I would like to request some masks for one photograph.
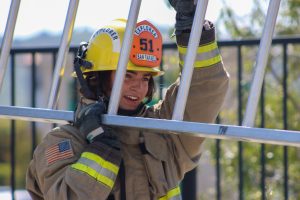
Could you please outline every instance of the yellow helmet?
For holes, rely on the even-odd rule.
[[[118,19],[113,21],[110,25],[104,27],[96,31],[89,40],[86,53],[84,60],[85,60],[91,63],[91,67],[81,67],[82,74],[89,72],[111,70],[116,70],[123,40],[126,26],[126,19]],[[162,37],[158,29],[146,20],[145,20],[138,23],[135,30],[133,38],[133,42],[129,60],[127,66],[127,70],[138,71],[144,71],[149,72],[155,77],[164,73],[158,69],[162,58]]]

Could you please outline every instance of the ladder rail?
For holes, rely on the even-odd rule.
[[[127,22],[122,45],[120,55],[116,72],[115,78],[109,103],[108,112],[108,114],[114,115],[117,114],[118,109],[120,100],[122,86],[124,81],[125,73],[126,75],[127,64],[129,60],[129,54],[131,49],[133,37],[133,33],[135,28],[138,16],[141,3],[141,0],[132,0],[130,8]]]
[[[243,126],[253,127],[255,122],[255,118],[262,87],[268,58],[271,45],[277,17],[280,3],[280,0],[270,0],[269,3],[267,14],[264,26],[262,37],[258,51],[256,65],[254,69],[255,70],[253,76],[251,88],[246,107],[245,116],[243,122]]]
[[[240,126],[216,124],[171,120],[150,118],[138,117],[133,117],[105,114],[103,117],[103,124],[108,125],[152,130],[156,130],[163,134],[186,134],[198,137],[203,137],[215,139],[221,139],[242,141],[281,145],[300,147],[300,131],[285,130],[261,128],[253,128]],[[9,119],[41,122],[52,123],[65,124],[73,122],[74,116],[74,111],[55,110],[47,109],[12,106],[0,106],[0,118],[5,119]]]
[[[61,40],[61,41],[58,54],[58,58],[56,62],[55,67],[51,89],[49,97],[48,106],[47,106],[50,110],[50,108],[54,109],[56,106],[58,101],[61,82],[64,75],[65,67],[70,45],[71,40],[75,21],[77,11],[79,2],[79,0],[70,0],[66,17],[63,33]]]
[[[197,27],[202,27],[208,2],[208,0],[198,0],[196,11],[189,42],[181,82],[174,109],[172,120],[156,119],[133,117],[115,116],[119,105],[119,100],[127,64],[129,57],[129,52],[132,42],[133,32],[138,16],[141,0],[132,0],[127,24],[115,81],[112,94],[108,115],[104,115],[104,124],[111,125],[158,130],[165,131],[176,134],[175,132],[191,134],[196,136],[213,138],[218,139],[236,139],[241,141],[245,141],[295,146],[300,147],[300,131],[289,131],[258,128],[251,128],[243,126],[238,126],[211,124],[182,121],[193,70],[193,65],[202,30]],[[13,106],[0,106],[0,118],[25,120],[55,123],[68,123],[74,120],[74,111],[63,111],[48,109],[28,108]],[[251,95],[261,89],[259,86],[262,82],[267,55],[263,56],[265,51],[269,52],[279,7],[280,0],[270,1],[263,33],[263,37],[261,41],[257,61],[257,67],[254,78],[253,85],[251,89]],[[68,50],[73,29],[79,1],[71,0],[69,6],[59,53],[59,58],[55,67],[55,73],[56,77],[51,92],[51,96],[52,100],[49,101],[48,107],[53,109],[62,76],[66,53]],[[20,1],[14,0],[11,5],[8,23],[5,34],[13,33],[17,16],[17,13],[12,11],[18,10]],[[10,50],[11,46],[12,34],[8,36],[8,38],[2,48]],[[255,102],[251,97],[247,103],[256,109]],[[250,126],[249,121],[245,120],[244,125]],[[5,55],[3,50],[1,56]],[[250,106],[246,105],[249,111]]]
[[[4,76],[7,68],[7,64],[11,48],[13,39],[14,31],[16,23],[18,13],[20,5],[20,0],[12,0],[10,7],[9,13],[6,24],[4,36],[2,40],[1,48],[0,63],[0,92],[4,81]]]
[[[188,95],[192,77],[194,65],[194,63],[196,56],[197,49],[200,41],[205,14],[207,9],[208,1],[209,0],[198,0],[196,7],[196,10],[192,26],[191,34],[189,39],[187,51],[187,54],[184,60],[184,65],[182,75],[180,79],[180,83],[177,96],[176,98],[174,110],[173,111],[172,120],[183,120],[183,117],[186,105]]]

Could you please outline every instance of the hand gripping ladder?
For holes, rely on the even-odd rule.
[[[187,55],[185,59],[181,81],[173,113],[172,120],[156,119],[133,117],[129,117],[116,115],[117,109],[119,105],[120,93],[126,70],[133,33],[141,4],[141,0],[132,0],[129,12],[125,35],[117,70],[115,82],[112,91],[112,97],[109,105],[108,114],[104,115],[103,124],[157,130],[163,131],[168,133],[177,132],[175,133],[190,134],[199,137],[203,137],[219,139],[225,139],[263,143],[284,145],[300,147],[300,132],[296,131],[272,129],[260,128],[250,128],[253,124],[257,106],[267,59],[270,47],[273,33],[278,12],[280,0],[272,0],[269,5],[266,20],[257,58],[256,67],[251,89],[251,93],[248,102],[245,120],[242,126],[201,123],[182,121],[193,71],[193,64],[195,60],[197,46],[198,46],[202,30],[203,21],[209,0],[198,0],[195,16],[192,28],[191,35],[188,45]],[[55,123],[67,123],[73,120],[73,111],[53,110],[59,89],[59,85],[62,75],[60,67],[64,65],[66,52],[69,48],[70,39],[74,23],[75,15],[78,5],[78,1],[71,1],[70,3],[62,40],[59,52],[59,58],[56,64],[54,76],[59,78],[54,78],[50,100],[48,104],[49,109],[8,106],[0,106],[0,118],[36,121]],[[11,42],[11,37],[16,19],[16,14],[13,18],[10,13],[7,25],[2,47],[0,72],[2,82],[6,66],[6,63]],[[12,1],[11,13],[13,9],[18,10],[19,1]]]

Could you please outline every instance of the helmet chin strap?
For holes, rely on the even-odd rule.
[[[88,43],[86,42],[81,42],[76,56],[74,60],[74,66],[75,70],[79,83],[81,87],[81,91],[84,96],[85,97],[89,99],[96,99],[95,95],[92,93],[87,84],[87,82],[84,78],[83,74],[80,68],[81,66],[88,69],[92,68],[92,63],[88,61],[84,60],[86,54]]]
[[[78,57],[76,57],[74,61],[74,66],[75,70],[79,83],[81,87],[81,91],[84,96],[85,97],[89,99],[95,99],[95,95],[91,92],[88,86],[86,81],[83,76],[81,69],[80,69],[82,59]]]

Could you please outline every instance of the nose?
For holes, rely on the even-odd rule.
[[[143,88],[142,87],[142,80],[136,79],[134,80],[133,80],[132,84],[132,88],[139,89]]]

